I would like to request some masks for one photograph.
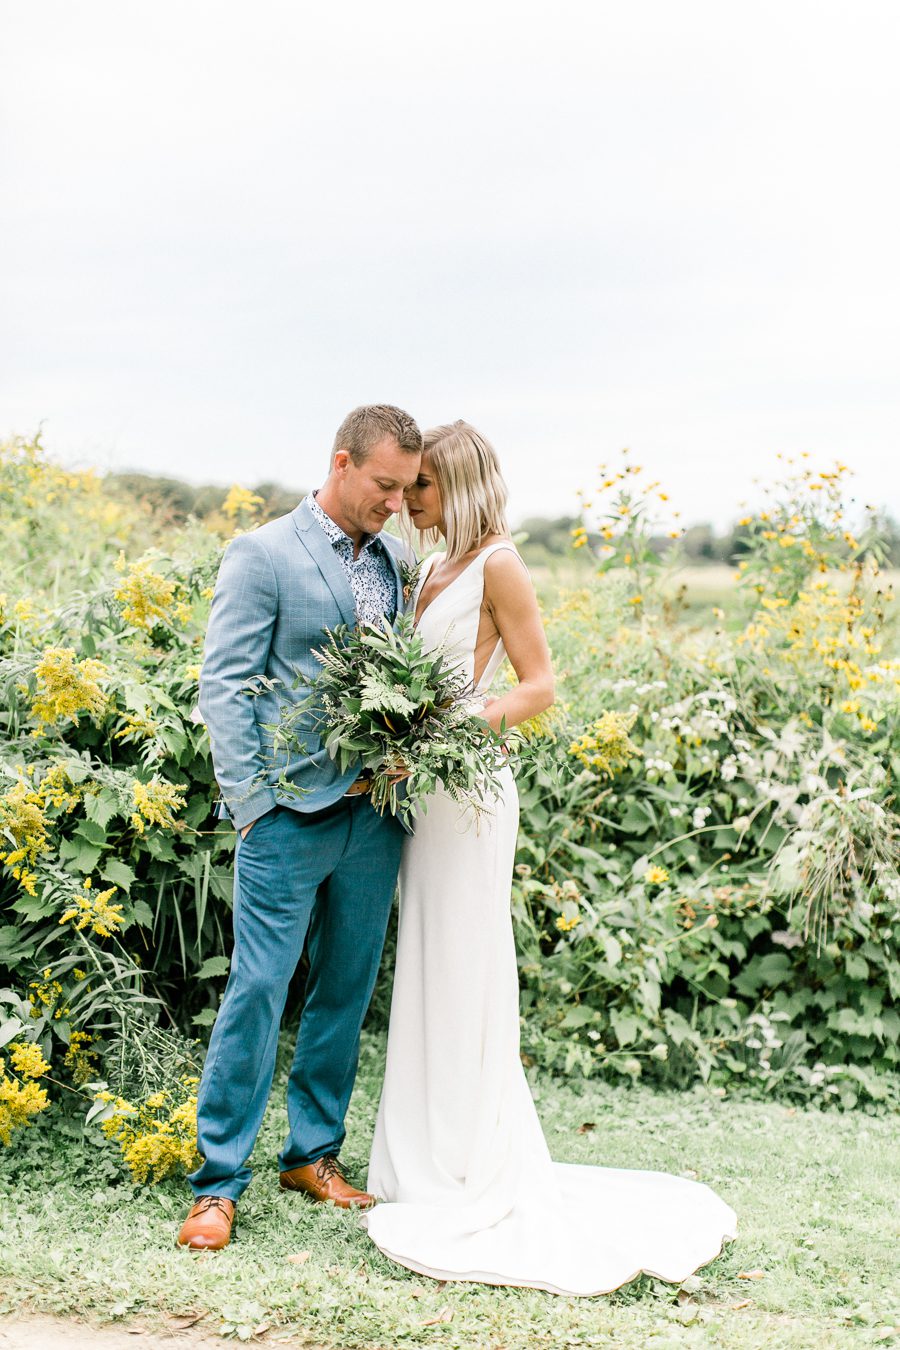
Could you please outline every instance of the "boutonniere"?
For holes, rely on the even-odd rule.
[[[399,562],[399,569],[402,586],[402,596],[404,608],[409,605],[419,581],[424,559],[414,563],[403,561]]]

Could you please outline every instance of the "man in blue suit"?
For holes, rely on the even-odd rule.
[[[404,544],[380,532],[418,476],[423,437],[411,416],[390,405],[368,405],[351,412],[336,435],[328,480],[292,512],[230,542],[221,566],[211,609],[200,687],[200,706],[208,728],[216,777],[236,832],[234,943],[230,975],[207,1054],[198,1100],[198,1147],[204,1162],[190,1179],[196,1200],[178,1236],[179,1244],[198,1249],[220,1249],[229,1241],[236,1203],[251,1178],[248,1163],[271,1089],[279,1027],[291,977],[307,943],[310,971],[288,1089],[289,1132],[279,1159],[281,1186],[345,1207],[370,1205],[374,1199],[350,1185],[338,1164],[345,1115],[357,1069],[361,1025],[373,990],[396,881],[403,832],[395,818],[374,812],[359,767],[342,772],[328,754],[311,716],[299,729],[304,746],[274,753],[272,728],[279,723],[279,700],[304,700],[320,668],[312,652],[322,645],[325,628],[394,619],[403,602],[399,562],[407,556]],[[300,795],[278,786],[283,773]]]

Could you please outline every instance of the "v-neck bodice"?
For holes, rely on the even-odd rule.
[[[500,550],[509,550],[519,555],[511,541],[501,540],[485,548],[432,599],[422,612],[417,624],[417,630],[429,650],[441,648],[449,665],[461,671],[477,696],[485,694],[506,655],[502,640],[498,640],[475,684],[475,658],[484,591],[484,565],[489,555]],[[443,554],[435,554],[426,560],[411,602],[413,613],[427,578],[435,562],[443,558]]]

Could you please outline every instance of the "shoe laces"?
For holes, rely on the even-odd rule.
[[[315,1164],[315,1168],[317,1181],[321,1184],[335,1177],[347,1183],[347,1177],[336,1156],[326,1155]]]
[[[195,1207],[195,1212],[200,1215],[207,1212],[212,1208],[217,1208],[228,1217],[228,1201],[226,1197],[215,1195],[204,1195],[199,1198]]]

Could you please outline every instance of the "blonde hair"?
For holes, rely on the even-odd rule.
[[[432,428],[425,433],[423,453],[428,459],[440,494],[445,535],[447,561],[454,561],[476,548],[490,535],[511,536],[506,516],[507,488],[501,474],[496,454],[490,442],[468,423],[460,421]],[[422,542],[429,548],[436,546],[440,536],[437,530],[422,531]]]

